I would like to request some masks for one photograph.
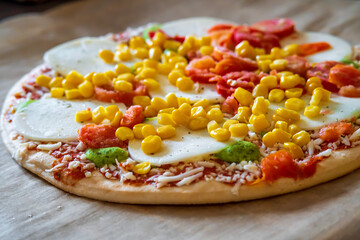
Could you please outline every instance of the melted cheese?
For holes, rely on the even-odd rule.
[[[352,52],[352,49],[350,44],[344,40],[338,37],[329,34],[317,32],[309,32],[299,33],[297,32],[282,40],[281,42],[281,46],[292,44],[300,44],[318,42],[325,42],[329,43],[332,47],[331,49],[314,54],[306,57],[306,58],[310,63],[314,63],[333,60],[336,61],[340,61],[351,56]]]
[[[26,138],[34,140],[47,141],[66,141],[77,140],[78,137],[77,130],[83,125],[75,121],[76,112],[82,110],[89,108],[93,109],[100,105],[111,105],[109,104],[105,104],[98,101],[88,101],[74,100],[70,101],[51,98],[43,98],[28,105],[21,111],[16,113],[13,120],[17,131]],[[122,103],[118,104],[120,111],[126,111],[126,106]]]

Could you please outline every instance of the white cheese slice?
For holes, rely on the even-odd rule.
[[[310,119],[304,116],[304,108],[299,112],[301,116],[299,121],[294,124],[298,125],[302,129],[308,130],[315,129],[319,129],[323,126],[340,120],[349,119],[360,114],[360,98],[350,98],[339,96],[340,95],[331,94],[331,100],[326,102],[322,101],[319,106],[323,110],[328,110],[331,112],[328,114],[323,114],[316,118]],[[277,104],[271,103],[269,109],[267,116],[270,121],[272,116],[278,107],[284,108],[285,101]],[[305,95],[301,97],[305,102],[308,107],[311,97],[310,95]]]
[[[314,63],[333,60],[334,61],[340,61],[351,56],[352,54],[352,48],[350,44],[344,40],[338,37],[329,34],[317,32],[305,32],[303,33],[297,32],[287,37],[281,41],[281,46],[283,47],[290,44],[300,44],[318,42],[326,42],[330,44],[332,48],[331,49],[307,56],[306,58],[310,63]]]
[[[149,94],[153,97],[159,97],[164,98],[167,94],[171,92],[176,94],[175,95],[178,97],[184,97],[189,98],[191,102],[195,102],[199,100],[204,98],[208,99],[211,103],[216,103],[223,102],[224,98],[216,92],[216,84],[199,84],[198,91],[194,89],[187,91],[181,91],[175,86],[169,83],[167,76],[163,75],[158,75],[157,80],[160,84],[161,87],[157,90],[149,91]]]
[[[110,70],[114,70],[116,64],[109,64],[104,62],[99,56],[99,50],[104,49],[115,51],[117,43],[108,38],[102,37],[84,37],[67,42],[57,46],[47,51],[44,56],[44,60],[46,64],[54,70],[58,72],[63,75],[67,75],[69,72],[74,70],[84,75],[85,75],[91,72],[104,72]],[[132,66],[132,65],[139,60],[134,59],[129,61],[123,63],[128,66]]]
[[[162,147],[161,151],[152,155],[146,155],[141,149],[141,144],[142,140],[138,139],[129,140],[128,150],[131,157],[133,159],[140,162],[145,162],[147,161],[154,165],[170,164],[174,163],[183,162],[197,161],[209,156],[211,154],[218,152],[225,147],[236,141],[233,139],[227,142],[220,142],[209,136],[207,129],[205,129],[194,131],[188,129],[182,126],[178,126],[176,129],[176,136],[170,139],[166,139],[162,141]],[[154,125],[155,127],[162,126],[157,124],[157,120],[153,120],[145,123]]]
[[[30,104],[21,111],[16,113],[13,120],[18,132],[25,137],[32,140],[49,141],[67,141],[76,140],[78,136],[77,131],[83,124],[76,122],[75,119],[76,112],[82,110],[89,108],[93,109],[100,105],[106,106],[110,104],[97,101],[81,100],[74,100],[70,101],[51,98],[43,98]],[[120,111],[126,111],[126,107],[123,103],[118,104]]]

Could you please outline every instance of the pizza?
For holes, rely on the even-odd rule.
[[[334,179],[357,169],[360,165],[360,88],[359,51],[344,40],[325,33],[296,31],[294,22],[290,19],[271,19],[247,25],[214,18],[188,18],[162,24],[153,24],[99,37],[85,37],[67,42],[48,50],[44,55],[44,62],[18,81],[9,92],[2,110],[2,138],[11,155],[20,165],[61,189],[77,195],[105,201],[138,204],[199,204],[232,202],[263,198],[300,190]]]

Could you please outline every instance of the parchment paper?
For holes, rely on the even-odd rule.
[[[356,171],[344,177],[301,192],[261,200],[231,204],[200,206],[142,206],[106,203],[79,197],[63,192],[18,166],[1,143],[0,176],[0,239],[156,239],[357,239],[360,232],[360,171]],[[258,0],[238,1],[203,0],[199,1],[172,0],[150,1],[143,0],[123,1],[94,1],[77,2],[64,5],[43,14],[32,14],[17,16],[0,23],[0,89],[2,102],[9,88],[24,74],[42,62],[42,55],[44,51],[62,42],[86,35],[95,36],[124,30],[128,26],[137,26],[150,22],[163,22],[175,19],[194,16],[207,16],[223,18],[243,23],[250,23],[263,19],[278,17],[289,17],[295,20],[298,30],[321,31],[340,36],[353,44],[360,42],[360,1],[262,1]]]

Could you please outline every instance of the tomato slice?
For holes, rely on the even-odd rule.
[[[274,34],[280,38],[283,38],[290,35],[294,32],[295,28],[295,24],[291,19],[285,18],[282,18],[278,19],[272,19],[268,20],[260,21],[251,25],[251,28],[262,32]]]
[[[347,97],[359,98],[360,96],[360,87],[355,87],[351,85],[347,86],[344,86],[340,88],[339,93],[341,95]]]
[[[310,64],[309,63],[305,58],[295,55],[291,56],[289,56],[284,59],[286,59],[288,63],[286,69],[287,70],[299,75],[303,77],[306,77],[307,70],[310,68]]]
[[[133,128],[133,126],[137,124],[142,123],[145,117],[144,116],[142,107],[138,105],[133,105],[127,110],[126,111],[120,123],[121,126],[124,127]]]
[[[96,148],[115,147],[126,147],[126,144],[122,141],[121,141],[115,136],[116,128],[112,126],[108,125],[103,125],[87,124],[83,126],[78,130],[78,135],[79,140],[86,144],[89,148],[93,148],[98,149]]]
[[[253,71],[257,69],[258,67],[256,62],[247,58],[237,57],[233,57],[235,56],[228,55],[228,56],[216,64],[216,66],[212,71],[212,72],[220,75],[224,75],[231,72],[242,71],[244,70],[249,71]]]
[[[229,73],[224,76],[216,78],[212,78],[211,81],[216,81],[217,83],[217,91],[222,97],[226,98],[231,95],[235,92],[236,88],[240,87],[250,91],[251,93],[255,85],[259,83],[259,79],[260,79],[255,73],[246,71],[242,71],[240,72],[233,72]],[[228,80],[232,80],[232,85],[228,83]],[[235,81],[235,85],[233,81]]]
[[[322,140],[329,142],[334,142],[338,140],[341,135],[346,134],[350,134],[354,132],[354,127],[350,124],[352,123],[340,122],[336,122],[338,123],[333,123],[326,126],[320,129],[319,136]]]
[[[344,65],[338,64],[331,68],[329,74],[329,82],[333,83],[339,87],[345,86],[352,85],[355,87],[360,87],[360,70],[357,69],[352,66],[348,65]]]
[[[323,51],[330,49],[331,49],[331,45],[329,43],[325,42],[315,42],[313,43],[307,43],[299,45],[299,49],[298,54],[300,56],[307,56]]]
[[[269,182],[272,182],[280,178],[290,178],[297,179],[297,165],[289,153],[285,150],[280,150],[276,152],[267,156],[261,161],[261,165],[262,171],[265,176],[265,180]]]
[[[222,103],[221,108],[222,112],[227,113],[234,115],[236,113],[239,106],[239,104],[235,98],[234,96],[228,96],[225,101]]]
[[[205,57],[193,59],[186,68],[186,74],[191,77],[192,80],[196,82],[206,83],[210,83],[209,82],[210,79],[216,76],[216,74],[210,72],[210,68],[216,67],[216,63],[212,57],[208,56],[203,56]]]
[[[312,176],[315,174],[317,166],[317,163],[323,160],[323,157],[316,156],[312,156],[310,159],[310,160],[302,162],[298,164],[298,174],[300,178],[307,178]]]
[[[312,77],[316,77],[320,78],[325,89],[326,89],[332,92],[338,92],[339,88],[334,84],[330,82],[329,81],[329,77],[330,69],[336,65],[342,63],[335,61],[326,61],[322,62],[315,64],[315,66],[309,68],[306,73],[307,77],[308,78]]]

